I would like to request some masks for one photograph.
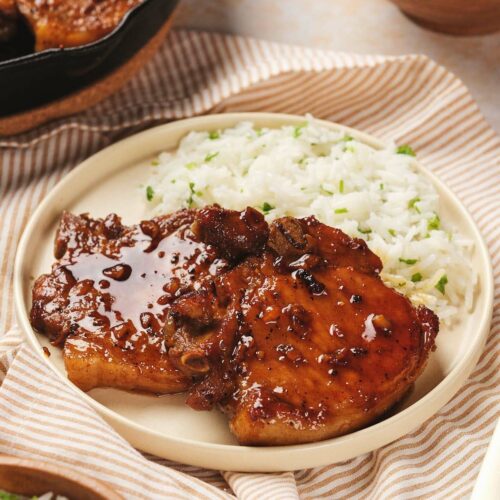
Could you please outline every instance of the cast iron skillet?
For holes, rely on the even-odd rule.
[[[156,34],[173,12],[179,0],[146,0],[128,12],[113,32],[92,43],[78,47],[49,49],[41,52],[28,54],[0,61],[0,117],[25,111],[65,96],[98,80],[124,63]],[[20,50],[26,50],[31,44],[28,33],[21,32],[18,42]]]

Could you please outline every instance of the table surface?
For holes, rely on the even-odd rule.
[[[500,33],[478,37],[457,37],[435,33],[421,28],[407,18],[388,0],[182,0],[175,23],[179,27],[232,33],[280,42],[334,50],[343,52],[399,55],[413,53],[425,54],[449,69],[465,82],[489,123],[500,133]]]

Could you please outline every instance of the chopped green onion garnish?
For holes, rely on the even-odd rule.
[[[393,229],[388,229],[389,234],[393,236],[394,238],[396,235],[396,231]]]
[[[190,162],[186,164],[186,168],[190,170],[191,170],[197,166],[196,162]]]
[[[415,197],[408,202],[408,208],[413,208],[419,213],[421,213],[419,208],[416,205],[416,203],[420,202],[422,200],[418,197]]]
[[[275,208],[275,207],[268,203],[269,202],[264,202],[262,206],[262,211],[267,214],[269,212]]]
[[[411,265],[415,264],[418,260],[419,259],[407,259],[399,258],[399,261],[406,264]]]
[[[414,157],[416,156],[416,154],[412,148],[412,147],[406,144],[397,147],[396,152],[397,154],[401,154],[408,155]]]
[[[444,295],[445,293],[445,287],[448,282],[448,279],[445,273],[439,280],[435,286],[435,288],[439,291]]]
[[[147,186],[146,189],[146,197],[148,201],[152,201],[152,200],[154,196],[154,190],[152,186]]]
[[[349,212],[347,208],[337,208],[339,209],[335,209],[334,212],[336,214],[340,214]]]
[[[215,140],[220,138],[220,133],[217,131],[211,131],[209,134],[209,139],[211,140]]]
[[[379,188],[380,186],[380,190],[384,190],[384,184],[382,183],[380,183]]]
[[[341,140],[341,141],[346,142],[348,142],[354,140],[354,138],[353,137],[349,135],[345,135]]]
[[[323,187],[323,184],[322,186],[321,184],[320,189],[321,194],[329,195],[330,196],[334,195],[334,193],[333,192],[328,190]]]
[[[155,159],[156,160],[152,160],[151,165],[154,166],[158,166],[160,164],[159,160]]]
[[[368,234],[372,232],[372,230],[370,229],[362,229],[362,228],[358,226],[358,231],[363,234]]]
[[[26,497],[22,497],[16,494],[10,493],[3,490],[0,490],[0,500],[21,500],[21,498],[28,498]],[[32,496],[30,500],[36,500],[40,497],[36,496]],[[51,492],[50,495],[52,495]]]
[[[209,162],[214,158],[217,156],[218,156],[219,152],[213,152],[215,153],[211,153],[207,154],[204,160],[205,162]]]
[[[415,283],[420,281],[422,280],[422,276],[421,273],[417,272],[411,276],[411,281]]]
[[[263,135],[263,131],[262,128],[256,128],[255,130],[257,137],[259,137]]]
[[[308,123],[306,122],[304,123],[299,125],[295,127],[294,128],[293,137],[296,138],[300,137],[300,136],[302,133],[302,129],[308,125]]]
[[[444,289],[445,287],[448,283],[448,275],[447,277],[444,273],[436,284],[435,289],[438,290],[444,295]]]
[[[197,195],[200,193],[195,193],[195,183],[193,182],[189,182],[189,185],[190,195],[187,200],[187,204],[189,208],[191,208],[194,202],[193,197],[194,194],[198,194]]]
[[[428,221],[428,225],[427,227],[429,231],[432,230],[436,230],[440,228],[440,219],[438,215],[436,214]]]
[[[344,181],[341,179],[339,182],[339,192],[342,193],[344,192]]]

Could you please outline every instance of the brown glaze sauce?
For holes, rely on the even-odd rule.
[[[419,354],[424,340],[417,320],[407,299],[384,286],[378,277],[355,272],[352,267],[334,269],[326,267],[299,273],[296,262],[285,271],[284,262],[267,257],[261,269],[263,275],[258,287],[245,293],[244,304],[246,318],[250,333],[238,341],[238,348],[245,351],[245,356],[240,352],[238,389],[231,398],[248,407],[251,418],[258,420],[272,417],[287,418],[292,426],[299,428],[307,422],[307,427],[321,426],[326,416],[340,410],[339,404],[348,404],[368,412],[384,394],[384,385],[404,374],[410,375],[419,364]],[[290,330],[295,333],[298,324],[299,334],[289,335]],[[306,310],[299,304],[308,304]],[[293,381],[303,381],[297,386]]]
[[[109,329],[130,320],[137,331],[146,330],[158,321],[154,330],[159,331],[165,320],[165,312],[171,302],[183,290],[190,287],[200,274],[214,274],[225,264],[216,258],[207,246],[190,238],[189,229],[183,228],[161,240],[151,249],[152,239],[144,234],[139,235],[132,246],[122,248],[117,259],[100,254],[81,254],[73,258],[73,262],[64,266],[78,282],[89,280],[95,288],[102,293],[103,307],[81,325],[89,331],[98,331],[104,325]]]
[[[417,377],[424,365],[438,329],[437,317],[424,308],[414,308],[408,299],[385,285],[379,276],[382,265],[380,259],[368,249],[365,242],[353,238],[310,217],[302,220],[282,218],[270,226],[269,248],[262,255],[251,257],[215,280],[214,290],[180,298],[173,306],[173,310],[193,311],[207,301],[206,295],[213,293],[217,304],[211,321],[201,335],[193,329],[189,317],[177,316],[177,327],[169,354],[182,371],[182,353],[203,353],[211,364],[212,371],[205,370],[203,379],[192,387],[187,403],[196,409],[209,409],[217,401],[232,418],[233,432],[246,444],[269,444],[269,426],[279,422],[294,431],[325,429],[325,435],[341,433],[350,426],[354,428],[384,411],[402,396]]]
[[[85,390],[95,387],[104,386],[161,393],[180,392],[188,387],[190,379],[176,369],[169,359],[164,325],[172,302],[178,297],[195,290],[231,266],[212,245],[203,242],[193,231],[198,210],[185,210],[145,221],[133,226],[125,226],[117,215],[111,214],[103,219],[93,219],[88,214],[77,215],[63,212],[55,240],[54,253],[57,260],[50,273],[41,276],[34,282],[30,317],[32,325],[39,331],[47,335],[53,344],[63,348],[64,361],[68,376],[74,383]]]

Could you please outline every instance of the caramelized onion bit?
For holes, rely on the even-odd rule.
[[[383,315],[382,314],[378,314],[373,317],[372,322],[375,327],[378,328],[385,330],[389,330],[391,328],[391,324],[390,320]]]

